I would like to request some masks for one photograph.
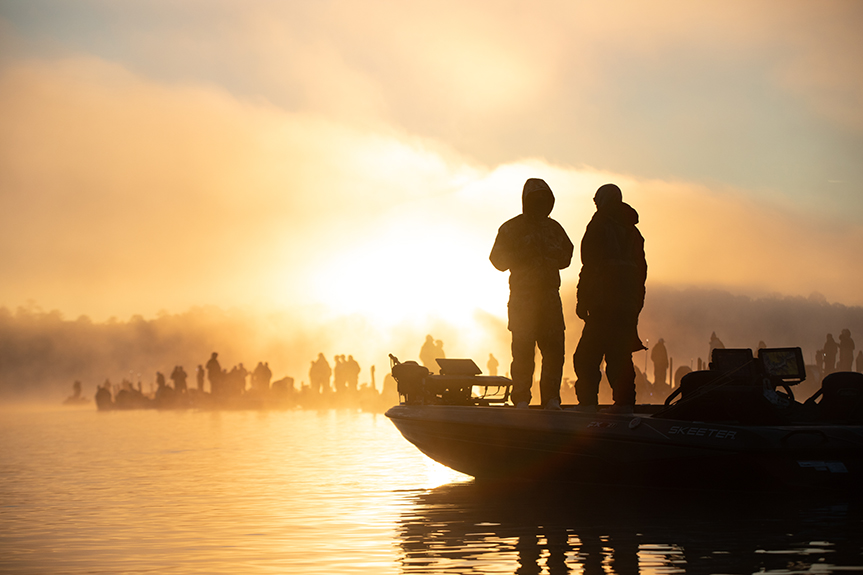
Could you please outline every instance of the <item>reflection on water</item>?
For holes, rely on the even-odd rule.
[[[471,482],[442,486],[417,495],[412,506],[401,515],[399,531],[404,573],[488,573],[547,574],[582,573],[588,574],[685,573],[830,572],[834,570],[863,570],[861,501],[823,497],[790,497],[786,495],[745,495],[631,491],[564,486],[497,486]]]
[[[161,573],[398,573],[398,548],[394,541],[395,524],[413,492],[465,477],[434,464],[405,442],[385,416],[344,411],[228,412],[159,411],[105,412],[75,410],[0,414],[0,571],[15,573],[107,573],[153,571]]]
[[[828,571],[863,566],[860,549],[861,513],[859,503],[827,498],[803,500],[780,496],[743,499],[525,486],[506,489],[480,484],[431,462],[407,443],[384,416],[344,411],[226,412],[108,412],[72,409],[66,411],[0,412],[0,571],[12,573],[328,573],[724,573]]]

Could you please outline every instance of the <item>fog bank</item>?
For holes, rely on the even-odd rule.
[[[447,357],[472,357],[484,371],[489,352],[501,362],[500,373],[509,371],[509,334],[502,319],[480,311],[459,326],[432,317],[426,322],[409,321],[381,330],[363,315],[311,318],[286,313],[268,314],[214,308],[195,308],[183,313],[94,322],[85,317],[65,319],[60,312],[30,307],[12,311],[0,307],[0,401],[39,400],[54,404],[70,394],[73,380],[81,380],[85,397],[92,398],[96,385],[108,379],[117,384],[124,378],[149,388],[158,370],[167,376],[175,365],[182,365],[190,374],[216,350],[224,368],[242,363],[250,370],[260,361],[268,361],[275,378],[294,377],[296,387],[307,381],[310,362],[322,352],[330,361],[335,354],[353,355],[361,365],[360,382],[371,383],[370,366],[376,366],[375,382],[379,390],[383,377],[389,370],[389,352],[404,360],[417,358],[426,333],[444,341]],[[677,288],[648,284],[646,304],[640,320],[640,335],[650,348],[662,337],[675,364],[696,366],[699,358],[706,360],[710,334],[714,331],[727,347],[756,347],[760,339],[770,347],[801,346],[807,363],[815,363],[815,353],[822,347],[828,332],[836,336],[846,327],[863,345],[863,307],[831,303],[816,294],[806,298],[777,295],[755,297],[699,288]],[[574,313],[574,284],[564,284],[562,291],[567,323],[567,362],[563,376],[573,378],[571,359],[583,325]],[[632,357],[636,365],[652,374],[652,365],[641,351]]]

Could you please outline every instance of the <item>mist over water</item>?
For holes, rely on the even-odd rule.
[[[419,351],[428,333],[443,341],[447,357],[469,357],[485,372],[489,352],[500,361],[500,374],[509,372],[510,338],[504,317],[480,313],[464,317],[459,325],[436,317],[422,322],[408,321],[389,327],[362,316],[308,318],[287,312],[266,314],[198,307],[182,313],[97,322],[85,317],[67,319],[59,312],[32,308],[0,309],[0,401],[21,400],[57,404],[70,394],[74,379],[82,382],[83,396],[92,400],[95,388],[107,379],[117,385],[125,378],[135,384],[141,380],[145,394],[153,386],[157,370],[168,376],[175,365],[182,365],[192,381],[196,365],[204,364],[215,350],[224,368],[243,363],[250,372],[259,361],[268,361],[275,380],[291,376],[297,389],[309,382],[310,363],[321,353],[331,361],[336,354],[351,354],[360,364],[359,384],[372,384],[371,366],[376,366],[375,386],[380,392],[384,375],[389,372],[389,353],[402,360],[419,359]],[[829,332],[835,337],[846,327],[858,341],[855,356],[863,346],[863,308],[828,302],[816,293],[807,298],[776,295],[752,297],[720,290],[684,289],[648,283],[645,307],[639,319],[639,334],[650,348],[662,337],[675,366],[697,367],[699,358],[706,362],[710,335],[714,331],[727,347],[756,348],[760,340],[770,347],[801,347],[806,364],[813,364]],[[567,328],[564,378],[574,379],[571,358],[584,324],[575,315],[575,286],[566,284],[561,289]],[[643,352],[633,354],[634,364],[652,378],[652,364]],[[818,376],[813,371],[803,393],[817,390]]]

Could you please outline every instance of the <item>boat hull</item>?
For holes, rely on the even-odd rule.
[[[581,483],[631,485],[673,488],[713,488],[734,490],[811,489],[858,488],[863,477],[863,426],[750,426],[676,421],[643,415],[587,414],[575,411],[517,410],[511,407],[487,407],[432,405],[397,405],[386,413],[405,438],[423,453],[446,466],[479,479],[500,480],[548,480]]]

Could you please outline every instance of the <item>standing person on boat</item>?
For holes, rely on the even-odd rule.
[[[597,190],[594,199],[597,210],[587,227],[581,243],[582,267],[577,288],[576,313],[585,323],[581,337],[573,358],[577,378],[576,389],[580,410],[596,412],[601,375],[600,366],[604,356],[606,363],[606,373],[613,392],[614,405],[611,409],[616,412],[632,413],[635,401],[635,373],[631,353],[645,349],[637,333],[638,317],[644,303],[647,266],[644,251],[644,240],[636,225],[639,221],[637,212],[622,200],[622,191],[615,184],[605,184]]]
[[[352,355],[348,355],[347,360],[343,360],[344,364],[343,368],[345,373],[346,388],[348,392],[356,393],[359,385],[358,380],[361,372],[361,368],[357,361],[353,357]]]
[[[222,369],[217,358],[219,354],[216,352],[212,352],[211,357],[206,364],[207,373],[210,384],[210,393],[213,395],[217,395],[221,393],[220,385],[222,382]]]
[[[187,374],[183,368],[183,367],[179,365],[175,367],[170,376],[174,384],[174,390],[180,393],[185,393],[187,390],[187,383],[186,385]]]
[[[309,374],[311,390],[315,395],[329,393],[330,389],[330,378],[332,374],[332,370],[323,353],[319,352],[317,360],[311,362]]]
[[[535,367],[535,351],[538,346],[542,356],[540,382],[541,404],[548,409],[560,409],[560,388],[565,357],[564,338],[565,327],[560,296],[560,270],[570,266],[574,246],[561,225],[549,217],[554,205],[553,193],[545,180],[530,177],[524,184],[522,198],[523,213],[506,222],[500,227],[490,255],[490,262],[500,271],[510,270],[510,296],[508,304],[508,327],[512,334],[512,362],[510,371],[513,382],[512,401],[518,408],[527,408],[531,399],[531,388]]]
[[[489,358],[487,364],[488,374],[491,376],[497,376],[498,369],[499,363],[492,353],[490,353]]]
[[[199,363],[196,369],[196,376],[197,390],[202,393],[204,390],[205,372],[203,366]]]
[[[651,360],[654,366],[654,386],[666,386],[666,376],[669,365],[667,350],[663,338],[660,338],[651,352]]]
[[[838,346],[839,350],[839,357],[837,369],[839,371],[852,371],[854,355],[855,344],[851,336],[850,330],[846,328],[840,333]]]

